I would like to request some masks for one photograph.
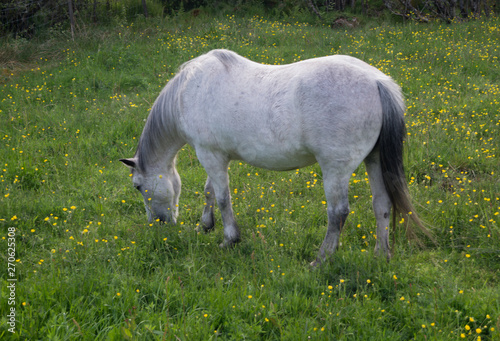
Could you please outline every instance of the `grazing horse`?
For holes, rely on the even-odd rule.
[[[271,170],[289,170],[301,168],[318,162],[322,171],[327,202],[328,225],[326,235],[314,264],[320,263],[337,249],[341,231],[349,214],[348,191],[349,178],[361,162],[365,162],[372,193],[372,201],[377,227],[376,253],[390,257],[388,236],[391,208],[397,213],[408,214],[421,229],[425,229],[415,213],[409,197],[402,161],[403,141],[406,134],[404,118],[405,106],[400,88],[389,76],[360,60],[349,56],[335,55],[302,61],[287,65],[272,66],[255,63],[229,50],[213,50],[184,64],[176,75],[163,89],[153,105],[141,136],[135,156],[121,161],[131,169],[133,183],[143,196],[149,220],[158,219],[164,222],[175,224],[178,213],[178,202],[182,183],[176,168],[176,154],[186,144],[192,145],[208,176],[205,186],[206,203],[200,223],[207,232],[214,227],[214,204],[216,199],[221,213],[224,229],[223,248],[240,242],[240,231],[234,217],[229,187],[228,168],[230,160],[242,160],[254,166]]]

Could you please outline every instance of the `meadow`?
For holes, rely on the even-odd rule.
[[[65,32],[54,32],[45,41],[4,41],[3,56],[10,53],[14,61],[0,65],[0,256],[0,339],[8,340],[361,340],[500,340],[500,60],[500,20],[496,17],[459,23],[395,23],[364,20],[359,27],[350,29],[308,24],[290,18],[281,22],[257,16],[192,16],[188,13],[178,17],[124,22],[112,28],[82,28],[73,42]],[[341,238],[342,246],[329,262],[316,269],[310,268],[325,234],[327,219],[321,172],[318,165],[289,172],[270,172],[235,161],[230,166],[232,200],[244,241],[231,250],[218,249],[223,237],[220,217],[216,211],[216,230],[209,234],[196,232],[204,205],[203,187],[206,175],[189,146],[182,149],[177,160],[182,182],[178,225],[148,224],[142,199],[130,182],[129,172],[117,159],[133,155],[147,115],[157,95],[183,62],[214,48],[228,48],[255,61],[270,64],[283,64],[329,54],[346,54],[360,58],[392,76],[401,85],[407,99],[407,138],[404,158],[409,189],[419,214],[433,232],[437,245],[421,235],[420,242],[408,240],[405,231],[408,222],[400,217],[391,237],[394,258],[389,262],[374,256],[375,226],[368,180],[362,164],[350,178],[350,213]],[[11,308],[15,308],[15,327],[9,324]],[[14,296],[10,286],[16,278]]]

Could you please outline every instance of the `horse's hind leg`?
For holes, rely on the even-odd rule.
[[[364,161],[366,166],[372,193],[372,203],[377,225],[377,230],[375,252],[379,255],[385,255],[389,260],[391,256],[389,245],[389,228],[392,203],[384,184],[380,162],[380,158],[378,148],[375,148]]]
[[[201,219],[201,223],[204,230],[207,232],[211,231],[214,227],[215,224],[214,215],[215,193],[210,177],[207,177],[207,179],[204,190],[206,200],[203,212]]]
[[[326,234],[318,255],[316,261],[312,262],[311,265],[315,266],[326,260],[328,256],[334,253],[338,247],[341,231],[349,214],[348,191],[348,183],[351,172],[349,174],[341,175],[331,169],[325,169],[322,165],[322,169],[324,178],[324,188],[328,206],[327,210],[328,216],[328,226]]]

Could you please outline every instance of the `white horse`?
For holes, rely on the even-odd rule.
[[[391,207],[397,212],[409,215],[420,228],[425,230],[415,213],[409,197],[402,161],[403,141],[405,136],[404,101],[399,87],[389,76],[356,58],[338,55],[312,59],[282,66],[261,65],[227,50],[214,50],[184,64],[174,78],[168,83],[154,103],[140,139],[135,157],[120,160],[131,169],[133,183],[143,196],[149,220],[157,219],[172,224],[176,223],[181,182],[176,166],[176,154],[187,143],[193,147],[208,176],[205,187],[206,204],[200,221],[206,232],[214,228],[214,203],[215,198],[221,212],[224,229],[224,248],[240,241],[240,231],[234,217],[229,187],[228,168],[230,160],[242,160],[254,166],[272,170],[289,170],[301,168],[318,162],[322,170],[327,203],[328,225],[326,235],[314,264],[320,263],[337,249],[341,231],[349,212],[348,185],[351,174],[364,160],[369,177],[377,226],[376,252],[390,257],[388,235]]]

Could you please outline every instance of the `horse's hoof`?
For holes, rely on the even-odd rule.
[[[201,220],[201,224],[200,224],[204,231],[207,233],[213,230],[214,230],[215,224],[215,220],[213,214],[209,214],[208,216],[203,215]]]
[[[201,230],[205,233],[209,233],[215,230],[214,226],[209,227],[202,225],[202,229]]]
[[[226,240],[218,246],[222,249],[227,249],[232,248],[242,240],[238,239],[235,239],[237,240],[230,241],[226,241]]]
[[[322,261],[319,259],[318,259],[314,260],[314,261],[310,263],[310,266],[314,269],[318,267],[322,264]]]
[[[219,243],[219,247],[222,249],[227,249],[231,248],[236,244],[232,243],[224,242],[220,244]]]
[[[381,257],[385,257],[387,262],[391,261],[392,255],[389,249],[384,250],[376,247],[374,253],[375,258]]]

